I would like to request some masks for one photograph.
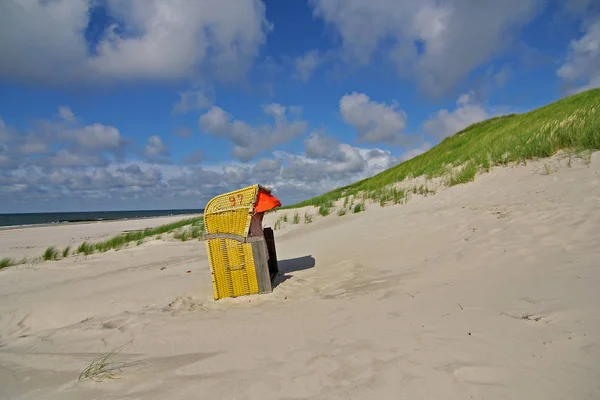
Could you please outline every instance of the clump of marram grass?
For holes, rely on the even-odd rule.
[[[304,219],[304,223],[307,224],[312,222],[312,215],[308,214],[308,212],[305,212]]]
[[[53,246],[49,246],[44,252],[41,258],[45,261],[57,260],[58,258],[58,250]]]
[[[292,223],[295,224],[299,224],[299,214],[296,212],[293,217],[293,219]]]
[[[203,224],[197,224],[199,225],[194,225],[186,227],[181,228],[174,233],[173,237],[178,240],[185,241],[201,238],[205,230]]]
[[[452,186],[469,182],[474,180],[477,173],[478,168],[476,164],[472,162],[468,162],[461,168],[459,172],[451,174],[448,181],[448,186]]]
[[[337,213],[338,216],[342,216],[346,215],[347,211],[346,208],[340,208]]]
[[[4,258],[0,259],[0,269],[8,268],[9,267],[17,264],[16,260],[12,258]]]
[[[319,210],[318,211],[321,216],[326,216],[330,214],[332,206],[332,202],[331,201],[327,201],[325,202],[319,206]]]
[[[396,204],[402,204],[407,201],[408,192],[406,189],[394,187],[386,187],[370,192],[369,195],[370,199],[375,201],[379,201],[380,206],[384,206],[389,203]]]
[[[71,247],[69,246],[67,246],[67,247],[63,249],[62,253],[62,257],[64,258],[68,257],[68,256],[70,252]]]
[[[282,221],[286,223],[288,222],[288,218],[287,214],[284,214],[282,217]]]
[[[353,208],[353,213],[358,213],[366,210],[366,205],[364,200],[359,203],[356,204]]]
[[[91,362],[91,364],[84,369],[80,374],[77,381],[79,383],[88,379],[97,382],[101,382],[108,379],[116,379],[116,372],[122,372],[122,369],[130,364],[114,361],[115,358],[124,346],[124,345],[116,349],[110,351],[99,356]]]
[[[83,253],[84,255],[88,255],[93,253],[94,251],[94,246],[84,241],[84,242],[79,245],[77,249],[77,253],[79,254]]]

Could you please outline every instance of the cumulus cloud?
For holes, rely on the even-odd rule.
[[[215,93],[212,87],[208,86],[208,87],[201,88],[180,92],[179,93],[180,101],[174,105],[173,110],[174,113],[184,113],[191,110],[205,109],[209,107],[213,104],[215,97]]]
[[[422,90],[434,97],[447,94],[474,69],[490,61],[512,43],[516,32],[533,18],[544,4],[535,0],[508,0],[500,2],[493,0],[450,0],[441,2],[436,0],[413,1],[409,0],[309,0],[316,16],[322,19],[340,35],[342,44],[342,58],[348,65],[365,66],[380,52],[394,63],[400,76],[407,78],[415,78]]]
[[[331,156],[340,148],[339,147],[339,142],[336,138],[330,137],[325,136],[322,132],[312,132],[309,136],[304,142],[304,147],[306,156],[310,158],[335,158]]]
[[[568,54],[564,63],[557,71],[557,75],[562,79],[567,92],[571,94],[587,90],[593,88],[600,87],[600,17],[595,20],[587,24],[584,28],[583,35],[578,39],[571,42],[569,47]]]
[[[296,58],[294,62],[295,74],[297,78],[303,82],[307,82],[311,77],[316,70],[322,63],[324,60],[324,55],[317,50],[310,50],[303,55]]]
[[[457,107],[452,111],[445,109],[438,111],[434,117],[424,122],[424,129],[436,139],[441,140],[456,133],[474,123],[482,121],[490,117],[488,111],[480,104],[474,101],[472,93],[467,93],[459,96],[456,103]]]
[[[66,106],[60,106],[58,109],[60,118],[67,122],[75,122],[76,120],[75,116],[70,107]]]
[[[200,117],[199,122],[200,130],[206,133],[229,140],[233,143],[232,156],[242,161],[248,161],[260,154],[292,139],[302,134],[307,130],[308,122],[301,120],[289,120],[286,107],[279,104],[270,104],[263,107],[263,111],[274,119],[274,123],[258,126],[253,126],[241,120],[234,120],[232,116],[224,110],[216,106],[211,107],[207,112]]]
[[[200,71],[211,71],[214,76],[228,80],[243,73],[257,54],[271,27],[265,16],[265,6],[261,0],[229,0],[227,8],[218,0],[171,0],[134,0],[130,1],[108,0],[101,7],[119,23],[109,24],[99,35],[88,42],[84,34],[96,7],[101,5],[85,0],[8,0],[0,2],[0,52],[4,61],[0,64],[0,76],[21,80],[43,82],[64,82],[91,80],[137,79],[168,80],[197,77]]]
[[[148,159],[159,162],[167,162],[170,152],[167,146],[158,135],[153,135],[147,138],[147,142],[145,148],[145,155]]]
[[[9,158],[11,167],[15,168],[21,165],[68,167],[91,165],[96,166],[106,165],[112,160],[121,157],[128,142],[127,138],[123,138],[116,127],[99,123],[84,125],[78,124],[76,117],[70,118],[72,113],[67,112],[68,107],[61,107],[58,114],[64,116],[63,121],[40,120],[34,129],[21,132],[9,127],[0,118],[0,144]],[[8,160],[3,163],[8,167]],[[65,118],[69,119],[68,123],[64,122]]]
[[[402,142],[404,138],[402,132],[405,128],[407,115],[403,110],[398,110],[398,105],[394,103],[390,105],[373,101],[365,94],[353,92],[354,93],[344,95],[339,102],[339,109],[344,121],[356,129],[358,142],[369,143],[384,143],[397,144]]]
[[[163,163],[163,158],[170,153],[164,142],[156,135],[147,138],[145,151],[146,160],[121,160],[108,157],[103,150],[118,142],[96,135],[104,130],[92,125],[71,127],[78,132],[92,132],[83,142],[81,136],[67,135],[69,141],[62,142],[62,148],[47,147],[33,150],[46,152],[42,154],[27,154],[20,149],[22,134],[1,122],[0,131],[4,139],[0,144],[0,196],[7,211],[42,210],[71,210],[118,208],[147,208],[202,207],[212,196],[258,182],[272,188],[284,202],[298,201],[375,174],[392,165],[394,158],[388,150],[354,147],[326,136],[324,132],[313,133],[304,141],[305,151],[298,154],[275,152],[267,158],[261,158],[254,162],[229,162],[217,165],[199,165],[203,157],[201,150],[193,151],[181,164]],[[277,121],[285,121],[288,109],[279,105],[265,106],[265,112]],[[32,137],[39,137],[42,144],[51,143],[55,136],[31,133]],[[93,142],[99,151],[93,152],[89,147]]]

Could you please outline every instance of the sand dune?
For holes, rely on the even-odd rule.
[[[0,274],[0,397],[10,399],[437,399],[600,399],[600,155],[595,153],[591,165],[575,164],[544,176],[541,162],[513,168],[500,168],[479,177],[474,183],[452,187],[425,198],[416,195],[405,205],[382,208],[371,204],[364,213],[317,218],[311,224],[286,224],[275,233],[282,274],[273,293],[214,302],[204,243],[153,241],[131,249],[5,269]],[[80,372],[99,354],[124,345],[118,359],[129,364],[112,381],[75,383]],[[63,227],[34,228],[41,239],[57,238]],[[92,236],[93,225],[80,225],[71,237]],[[286,210],[266,216],[265,225],[273,225],[276,218]],[[8,236],[24,241],[29,235],[18,236]]]

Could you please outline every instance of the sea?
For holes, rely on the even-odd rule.
[[[126,211],[99,211],[77,212],[60,212],[38,213],[30,213],[0,214],[0,227],[37,225],[56,224],[63,224],[81,222],[120,220],[134,219],[167,216],[171,216],[195,214],[203,213],[204,209],[173,209],[171,210],[148,210]]]

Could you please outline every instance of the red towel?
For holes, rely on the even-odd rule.
[[[259,190],[258,197],[254,210],[256,212],[265,212],[274,208],[281,206],[281,202],[277,198],[271,194],[263,190]]]

